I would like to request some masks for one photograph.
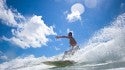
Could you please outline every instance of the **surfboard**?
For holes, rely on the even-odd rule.
[[[66,60],[64,61],[46,61],[42,63],[49,65],[53,65],[57,67],[61,67],[70,66],[74,64],[75,62],[74,61]]]

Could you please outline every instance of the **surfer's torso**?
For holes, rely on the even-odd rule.
[[[77,43],[73,37],[71,36],[67,37],[69,38],[69,42],[71,46],[76,46],[77,44]]]

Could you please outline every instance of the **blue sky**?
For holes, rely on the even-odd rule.
[[[67,39],[58,39],[60,40],[55,39],[56,34],[57,35],[67,35],[67,31],[72,31],[75,38],[79,45],[85,44],[92,36],[95,32],[104,27],[110,25],[110,22],[114,20],[118,15],[124,13],[125,11],[125,1],[123,0],[31,0],[1,0],[0,11],[0,38],[0,56],[4,56],[4,54],[7,58],[12,59],[16,57],[21,56],[33,55],[37,57],[43,56],[43,55],[48,57],[56,55],[64,52],[64,51],[69,49],[69,44]]]

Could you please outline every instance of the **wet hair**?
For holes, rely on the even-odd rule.
[[[72,36],[72,32],[70,32],[69,31],[68,36]]]

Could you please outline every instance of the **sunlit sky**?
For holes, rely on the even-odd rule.
[[[62,53],[70,48],[69,45],[68,39],[58,39],[58,40],[54,37],[57,35],[66,35],[69,31],[73,32],[73,35],[77,42],[80,47],[82,48],[82,46],[80,46],[89,40],[95,32],[104,27],[110,25],[110,22],[114,20],[118,15],[124,13],[125,11],[125,1],[123,0],[0,0],[0,50],[0,56],[1,56],[5,55],[6,57],[11,59],[16,57],[21,56],[33,55],[37,57],[43,56],[47,56],[48,57],[56,55]]]

